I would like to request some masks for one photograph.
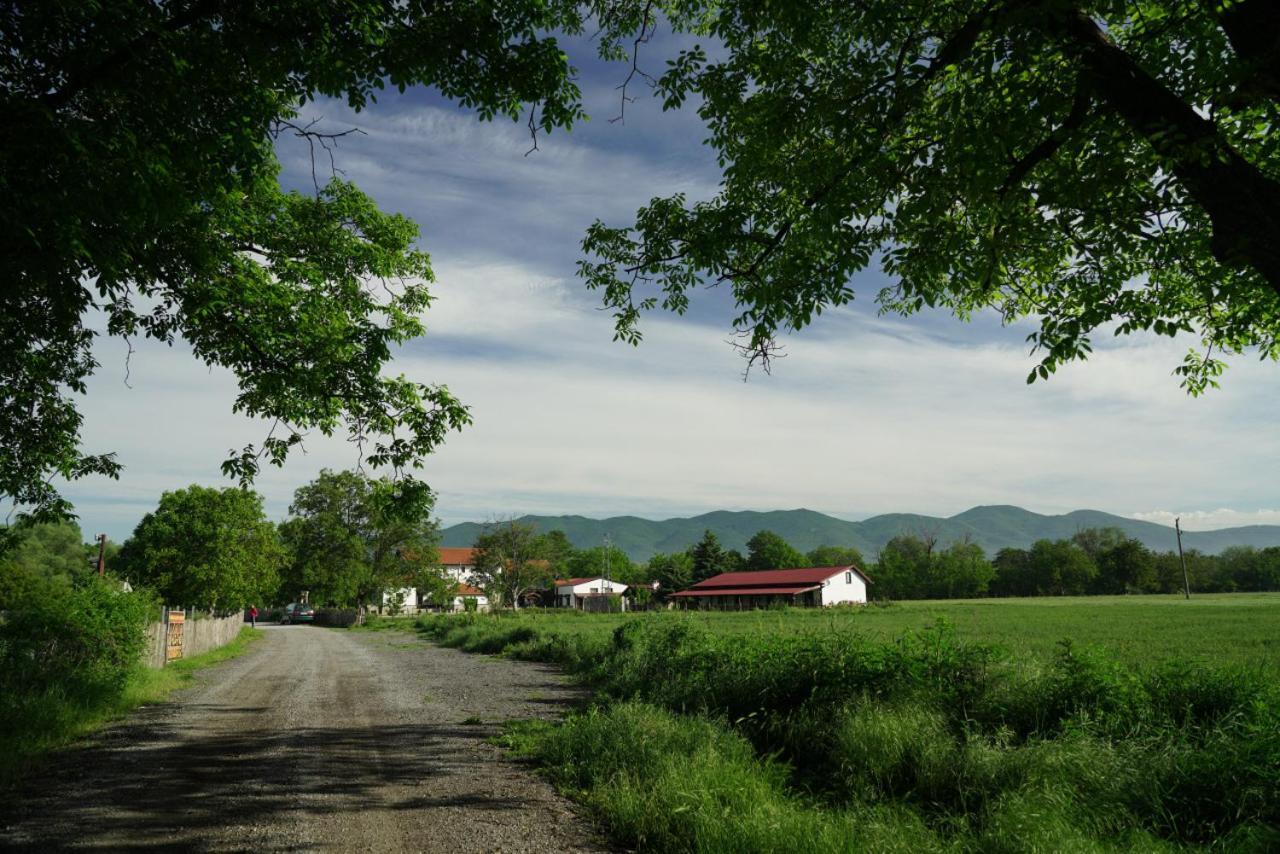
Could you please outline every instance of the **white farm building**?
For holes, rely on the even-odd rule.
[[[686,590],[673,594],[671,599],[697,608],[734,610],[766,607],[778,603],[804,607],[824,607],[840,604],[866,604],[869,580],[856,565],[827,567],[767,570],[724,573],[705,580]]]

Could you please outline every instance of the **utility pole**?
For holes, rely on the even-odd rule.
[[[1176,532],[1181,566],[1184,579],[1184,595],[1188,601],[1190,597],[1189,588],[1189,582],[1182,543],[1180,527],[1180,517],[1175,517],[1175,530]]]
[[[100,577],[105,575],[105,546],[107,539],[107,534],[100,534],[95,538],[99,544],[99,552],[97,562],[97,573]]]
[[[610,538],[608,533],[606,532],[603,539],[604,545],[604,588],[611,591],[610,572]]]

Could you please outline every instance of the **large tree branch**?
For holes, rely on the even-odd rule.
[[[1142,67],[1083,12],[1073,10],[1052,17],[1052,26],[1082,63],[1088,84],[1099,99],[1116,111],[1129,126],[1154,149],[1187,192],[1207,214],[1212,224],[1211,251],[1221,263],[1237,268],[1247,266],[1258,272],[1274,291],[1280,295],[1280,184],[1242,157],[1219,132],[1215,123],[1205,118]]]
[[[1076,94],[1067,117],[1050,135],[1016,161],[998,191],[998,195],[1003,197],[1020,184],[1036,166],[1052,157],[1070,137],[1085,121],[1092,100],[1082,88]]]
[[[1236,100],[1248,102],[1260,97],[1280,101],[1280,4],[1272,0],[1236,0],[1227,4],[1220,0],[1201,0],[1202,4],[1221,27],[1245,71],[1235,93]]]

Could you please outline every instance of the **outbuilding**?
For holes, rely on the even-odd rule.
[[[805,607],[824,607],[839,604],[862,604],[867,602],[867,588],[870,581],[856,565],[784,569],[724,573],[705,580],[686,590],[672,594],[671,599],[697,608],[735,610],[767,607],[778,604]]]
[[[581,610],[587,609],[586,602],[590,599],[603,596],[608,597],[619,596],[627,590],[627,585],[598,576],[555,580],[556,603],[556,607],[569,607]]]

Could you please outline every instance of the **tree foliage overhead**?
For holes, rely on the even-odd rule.
[[[718,195],[711,199],[655,198],[624,228],[597,222],[587,233],[580,273],[616,313],[618,337],[635,342],[641,313],[658,307],[683,312],[698,285],[729,286],[739,310],[733,322],[752,360],[768,359],[778,335],[807,326],[822,310],[854,299],[854,275],[878,264],[893,282],[876,297],[883,310],[908,314],[938,305],[962,317],[993,308],[1008,322],[1028,316],[1040,319],[1030,342],[1042,358],[1028,382],[1088,353],[1096,329],[1199,334],[1203,343],[1176,371],[1193,394],[1212,384],[1224,365],[1211,354],[1253,349],[1273,359],[1280,355],[1280,139],[1275,129],[1280,100],[1280,6],[1268,0],[869,0],[850,4],[742,0],[718,5],[702,25],[721,45],[714,51],[691,47],[669,62],[656,87],[668,109],[696,100],[724,174]]]
[[[573,70],[552,32],[579,33],[594,14],[601,54],[616,55],[621,35],[644,24],[643,3],[536,0],[385,3],[380,0],[266,0],[105,0],[101,2],[19,2],[0,6],[0,254],[0,494],[37,519],[69,514],[54,480],[119,472],[114,454],[82,451],[80,395],[98,364],[92,346],[100,335],[187,343],[200,361],[232,370],[240,385],[235,410],[277,424],[263,442],[232,452],[223,469],[247,482],[265,460],[280,465],[307,431],[348,434],[368,462],[404,473],[401,495],[426,490],[410,473],[444,436],[468,421],[466,410],[446,389],[383,374],[395,345],[419,334],[431,271],[427,256],[415,248],[416,225],[382,211],[354,185],[338,178],[329,159],[335,134],[301,122],[300,106],[321,97],[341,98],[360,111],[388,87],[430,86],[484,118],[527,118],[532,133],[570,125],[583,116]],[[279,185],[275,140],[288,133],[312,145],[314,193],[285,192]]]

